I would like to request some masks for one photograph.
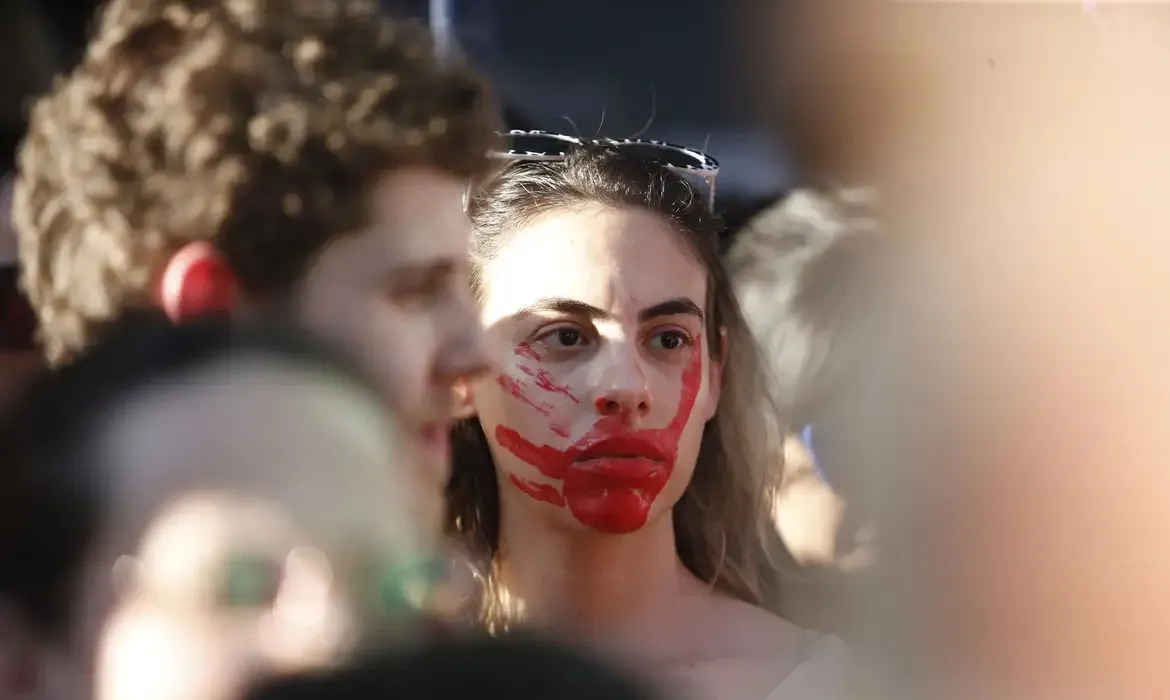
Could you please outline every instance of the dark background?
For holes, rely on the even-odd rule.
[[[735,29],[737,3],[726,0],[626,0],[449,0],[459,43],[470,59],[488,73],[520,122],[533,128],[590,135],[596,133],[604,113],[603,135],[627,138],[645,130],[644,136],[706,149],[721,161],[720,199],[752,199],[771,196],[790,184],[793,176],[778,145],[746,116],[751,113]],[[389,10],[425,19],[428,15],[428,0],[385,0]]]
[[[706,149],[720,161],[719,204],[734,224],[791,183],[792,175],[778,146],[749,121],[748,80],[744,80],[734,24],[737,2],[718,0],[449,0],[457,42],[468,57],[492,78],[507,105],[510,126],[573,133],[628,137],[639,135]],[[15,41],[5,41],[0,48],[11,89],[27,92],[31,83],[44,84],[45,78],[28,71],[27,54],[30,46],[44,48],[43,54],[57,54],[65,67],[80,54],[98,0],[0,0],[0,28],[16,29]],[[0,149],[9,157],[21,127],[18,101],[5,100],[6,113],[0,116]],[[428,20],[429,0],[382,0],[388,12]]]

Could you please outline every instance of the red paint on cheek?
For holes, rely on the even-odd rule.
[[[522,343],[514,349],[514,354],[520,357],[539,362],[541,359],[534,349],[527,343]]]
[[[535,370],[527,366],[518,365],[518,369],[525,374],[534,379],[537,387],[545,391],[555,394],[561,394],[572,400],[575,404],[580,402],[570,391],[567,386],[556,384],[549,373],[545,369]]]
[[[534,483],[515,476],[511,475],[510,480],[519,490],[535,500],[548,503],[558,507],[562,507],[566,504],[564,498],[552,485]]]
[[[530,406],[535,409],[543,415],[547,416],[551,412],[552,408],[549,404],[537,401],[530,397],[524,385],[515,379],[504,374],[497,375],[497,382],[501,387],[515,398]]]
[[[567,452],[547,445],[537,445],[523,438],[515,430],[501,426],[497,426],[495,433],[500,446],[509,451],[523,461],[535,467],[545,476],[554,480],[561,480],[564,476],[566,467],[571,460]]]
[[[630,431],[624,429],[621,418],[616,416],[603,416],[586,435],[565,450],[530,442],[509,427],[497,426],[495,433],[499,445],[552,480],[562,481],[562,499],[577,520],[599,531],[620,534],[636,531],[646,524],[653,502],[668,482],[677,460],[679,440],[690,418],[702,382],[703,368],[702,342],[696,342],[691,360],[683,370],[679,406],[673,419],[665,428]],[[652,444],[667,458],[661,469],[640,469],[646,462],[639,460],[606,459],[612,464],[586,466],[576,461],[595,442],[616,435],[631,440]],[[522,491],[539,500],[552,502],[534,495],[528,489],[518,486]],[[623,467],[622,461],[632,462],[629,469]]]

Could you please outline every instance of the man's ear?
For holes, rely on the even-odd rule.
[[[172,255],[163,269],[156,288],[156,302],[172,321],[178,323],[209,314],[232,312],[237,302],[238,286],[236,276],[222,255],[207,241],[188,243]]]
[[[723,372],[727,361],[728,343],[727,327],[720,327],[718,335],[713,341],[719,344],[714,348],[709,348],[708,353],[711,360],[708,370],[708,397],[706,413],[704,420],[709,421],[714,418],[722,394],[723,382]],[[718,352],[710,352],[714,349]]]
[[[453,397],[453,409],[454,417],[458,419],[464,419],[473,417],[477,414],[474,405],[474,391],[471,380],[463,378],[456,381],[452,387]]]

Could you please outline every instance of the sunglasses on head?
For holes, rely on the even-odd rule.
[[[585,139],[551,132],[514,130],[502,134],[509,142],[508,150],[490,154],[494,159],[515,162],[562,161],[573,148],[588,144],[604,145],[618,150],[630,156],[649,163],[656,163],[682,176],[697,176],[707,182],[707,201],[709,209],[714,210],[715,182],[719,172],[719,164],[714,158],[700,151],[669,143],[644,139],[620,139],[601,138]]]

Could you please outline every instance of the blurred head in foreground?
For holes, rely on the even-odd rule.
[[[485,84],[459,61],[439,62],[423,29],[390,21],[373,0],[237,0],[113,0],[104,8],[82,63],[34,106],[20,156],[15,208],[25,289],[40,320],[41,338],[49,363],[60,364],[100,338],[107,325],[131,309],[160,308],[179,321],[213,310],[293,315],[359,360],[393,405],[430,468],[426,474],[437,495],[447,475],[452,381],[482,372],[489,358],[467,288],[468,228],[462,202],[467,180],[485,172],[498,116]]]
[[[86,697],[91,672],[97,697],[106,700],[209,700],[232,697],[235,687],[257,673],[322,664],[377,638],[411,635],[415,607],[429,586],[432,533],[419,527],[404,440],[378,398],[355,374],[293,333],[208,320],[177,327],[164,320],[129,320],[72,364],[35,380],[0,435],[0,611],[0,695],[38,691],[50,698]]]
[[[879,653],[901,652],[902,681],[931,698],[1149,698],[1170,696],[1165,663],[1165,630],[1170,628],[1170,570],[1162,546],[1170,527],[1167,417],[1170,381],[1170,266],[1168,260],[1170,124],[1170,27],[1163,4],[1100,2],[1089,12],[1079,3],[906,3],[830,2],[797,4],[845,10],[821,26],[769,23],[768,29],[815,37],[849,60],[818,74],[807,87],[844,97],[859,80],[884,93],[865,109],[822,110],[828,119],[853,118],[852,128],[824,132],[825,142],[840,145],[865,140],[868,152],[891,156],[867,163],[895,206],[906,247],[900,275],[908,324],[893,331],[907,347],[869,360],[882,384],[851,428],[864,436],[850,457],[868,490],[882,501],[882,536],[899,541],[877,560],[883,584],[865,607],[878,618],[873,640]],[[884,696],[871,686],[860,697],[916,698],[903,687]]]
[[[655,696],[649,690],[592,657],[551,642],[506,636],[502,638],[482,638],[442,643],[414,652],[389,656],[380,656],[340,669],[280,678],[262,683],[245,696],[245,700],[451,700],[475,697],[487,700],[649,700]]]

